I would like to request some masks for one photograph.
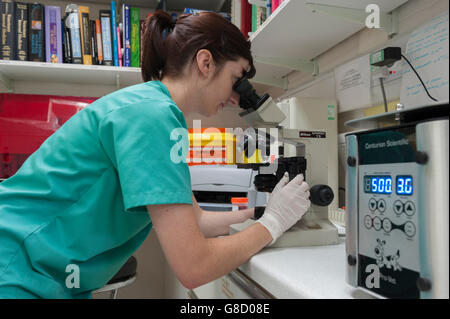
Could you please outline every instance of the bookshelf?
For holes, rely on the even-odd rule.
[[[122,88],[142,82],[140,68],[74,64],[57,64],[38,62],[0,60],[0,93],[37,94],[100,97],[116,90]],[[36,2],[46,5],[59,6],[63,15],[67,5],[71,3],[89,6],[92,18],[98,18],[99,11],[103,9],[110,10],[111,0],[77,0],[73,1],[49,0],[20,0],[19,2],[31,3]],[[181,13],[185,7],[191,7],[208,10],[219,10],[224,6],[225,0],[211,0],[207,1],[191,0],[169,0],[167,8],[169,12]],[[153,12],[159,4],[159,0],[115,0],[118,9],[123,3],[140,8],[141,19],[144,20],[148,13]]]
[[[365,27],[364,23],[356,23],[334,8],[334,14],[329,14],[315,9],[308,3],[321,4],[331,4],[335,7],[356,9],[365,14],[365,7],[374,1],[370,0],[360,0],[356,1],[348,0],[325,1],[321,0],[285,0],[280,6],[261,26],[258,30],[251,35],[252,51],[255,61],[257,72],[253,82],[288,89],[287,76],[291,71],[306,71],[318,75],[318,64],[314,65],[313,60],[326,51]],[[380,5],[381,12],[390,13],[408,0],[378,0],[376,4]],[[351,16],[355,11],[349,11]]]
[[[110,86],[112,90],[140,83],[141,81],[141,72],[140,68],[132,68],[95,65],[69,64],[61,64],[21,61],[10,61],[0,60],[0,72],[6,82],[3,83],[7,92],[11,92],[17,93],[14,86],[14,82],[48,82],[50,87],[52,82],[67,84],[67,95],[72,95],[76,85],[83,85],[96,86],[100,84],[103,86]],[[95,95],[96,98],[101,95]]]

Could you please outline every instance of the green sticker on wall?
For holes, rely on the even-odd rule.
[[[328,120],[335,120],[336,118],[336,110],[335,105],[328,105]]]

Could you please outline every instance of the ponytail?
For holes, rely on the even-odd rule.
[[[185,68],[191,64],[195,58],[198,51],[202,49],[209,50],[217,66],[218,72],[227,61],[236,61],[241,57],[247,60],[250,65],[250,69],[247,73],[247,78],[253,77],[256,73],[251,52],[251,43],[244,36],[236,26],[219,14],[211,12],[204,12],[197,15],[181,15],[175,23],[170,15],[158,9],[151,17],[147,18],[145,27],[141,68],[142,77],[145,82],[153,80],[161,80],[166,76],[175,78],[180,76]]]
[[[175,25],[170,15],[163,11],[159,10],[145,20],[145,28],[143,44],[142,61],[141,65],[142,69],[141,73],[144,81],[161,80],[162,76],[162,72],[166,62],[167,52],[167,48],[165,44],[165,41],[168,35],[173,29]]]

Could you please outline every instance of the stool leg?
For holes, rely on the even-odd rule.
[[[117,299],[118,289],[113,289],[115,290],[111,291],[110,295],[110,299]]]

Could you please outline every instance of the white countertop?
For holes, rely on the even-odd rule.
[[[255,255],[246,263],[239,267],[242,272],[277,298],[282,298],[297,299],[304,298],[323,299],[374,298],[362,290],[356,289],[348,285],[345,281],[345,267],[346,263],[345,248],[345,240],[340,237],[340,244],[335,245],[304,247],[288,248],[265,248],[259,253]]]

